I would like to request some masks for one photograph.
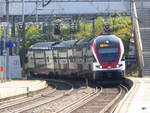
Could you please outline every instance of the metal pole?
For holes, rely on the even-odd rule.
[[[19,37],[21,37],[19,32],[18,35],[16,39],[17,45],[17,53],[16,53],[19,57]]]
[[[11,17],[13,18],[11,30],[11,37],[12,37],[14,41],[16,41],[16,37],[15,26],[15,16]],[[14,49],[12,49],[12,55],[16,54],[16,49],[14,52]]]
[[[22,22],[24,22],[24,0],[22,0]]]
[[[25,36],[25,26],[24,13],[24,0],[22,0],[22,22],[23,26],[22,35],[23,41],[22,42],[23,46],[22,51],[22,62],[23,66],[22,64],[23,68],[23,72],[25,69],[25,65],[24,67],[25,61],[25,41],[26,43],[25,39],[26,41]]]
[[[77,19],[77,32],[81,31],[80,30],[80,22],[78,17]]]
[[[6,52],[7,54],[6,49],[6,26],[3,27],[4,31],[4,40],[3,38],[4,42],[4,46],[3,44],[4,47],[3,52],[4,60],[3,58],[4,62],[3,65],[4,67],[3,80],[4,83],[6,80],[6,74],[7,76],[6,71],[7,69],[6,64],[7,60],[6,59]]]
[[[84,22],[83,25],[84,23],[83,28],[84,26],[83,30],[85,33],[86,29],[86,26],[85,19],[82,21]]]
[[[5,43],[4,50],[6,50],[6,58],[5,56],[6,63],[5,61],[6,65],[5,68],[5,72],[6,76],[5,74],[6,81],[8,76],[9,80],[11,80],[10,76],[9,75],[9,48],[8,46],[7,48]],[[5,39],[6,44],[8,40],[8,36],[9,22],[9,0],[6,0],[6,19],[7,23],[6,27],[5,31],[6,29],[6,33],[5,36],[6,34]]]
[[[93,18],[92,27],[92,32],[94,38],[95,36],[95,18]]]
[[[86,77],[86,88],[88,88],[88,79]]]
[[[36,22],[38,22],[38,8],[37,10],[38,4],[38,0],[36,2]]]
[[[12,23],[11,32],[11,36],[14,38],[15,38],[15,35],[16,35],[15,32],[15,16],[11,17],[13,18]],[[15,40],[17,39],[14,39],[14,41]]]

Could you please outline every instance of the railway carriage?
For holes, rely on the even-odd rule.
[[[94,72],[93,76],[96,77],[100,75],[104,75],[99,77],[112,77],[113,75],[114,79],[116,76],[116,79],[124,76],[125,74],[125,61],[123,60],[124,48],[123,44],[120,38],[119,38],[114,35],[104,35],[97,37],[94,41],[92,45],[92,49],[94,56],[96,60],[97,61],[93,63],[93,72]]]
[[[124,76],[125,72],[125,61],[122,60],[124,51],[123,43],[122,42],[119,38],[114,35],[102,35],[97,37],[79,40],[74,40],[58,42],[43,42],[32,45],[29,49],[28,54],[27,52],[28,60],[28,69],[30,73],[36,75],[38,74],[43,75],[47,75],[51,77],[58,77],[79,78],[85,78],[87,77],[91,79],[98,79],[106,76],[110,77],[109,76],[113,77],[112,73],[118,73],[115,76],[119,77]]]

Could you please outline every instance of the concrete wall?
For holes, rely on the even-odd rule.
[[[9,76],[14,79],[17,78],[17,79],[21,79],[22,77],[21,72],[20,57],[18,56],[9,56],[9,65],[8,69],[9,73],[7,76],[8,79],[9,77]],[[7,57],[1,56],[0,57],[0,66],[3,66],[4,68],[4,72],[0,72],[1,77],[3,73],[4,75],[5,69],[5,58]]]
[[[41,81],[37,80],[33,81],[34,80],[28,81],[18,80],[16,81],[9,81],[4,83],[0,83],[0,99],[2,99],[15,96],[24,94],[40,90],[47,87],[47,85],[46,81]]]

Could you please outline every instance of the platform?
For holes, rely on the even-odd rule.
[[[134,81],[133,87],[131,89],[124,98],[119,104],[114,113],[150,113],[150,77],[146,77],[142,78],[128,78],[131,79]]]
[[[0,83],[0,100],[3,99],[10,97],[17,96],[17,95],[28,94],[26,93],[37,91],[43,89],[47,87],[47,85],[46,81],[34,80],[11,80],[13,81],[3,82],[5,83]]]

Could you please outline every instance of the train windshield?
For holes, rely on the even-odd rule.
[[[99,53],[100,61],[105,62],[113,62],[117,60],[118,59],[119,51],[118,53],[118,48],[99,48],[98,53]]]

